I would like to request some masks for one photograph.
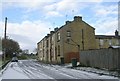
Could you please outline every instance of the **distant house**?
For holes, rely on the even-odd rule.
[[[120,45],[120,37],[117,30],[115,31],[115,35],[96,35],[96,41],[97,45],[96,43],[97,47],[96,45],[97,49],[106,48],[112,47],[115,48],[117,47],[117,49]]]

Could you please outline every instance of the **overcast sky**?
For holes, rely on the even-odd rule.
[[[114,32],[117,28],[118,30],[118,0],[109,0],[66,0],[3,0],[1,4],[0,2],[0,16],[1,14],[0,21],[0,36],[3,37],[4,33],[4,25],[5,17],[9,18],[8,19],[7,30],[7,36],[10,36],[8,37],[15,40],[18,42],[19,42],[21,48],[24,49],[28,49],[32,51],[33,49],[37,47],[37,42],[38,42],[48,33],[56,27],[60,27],[60,26],[64,25],[66,20],[70,20],[72,21],[74,16],[82,16],[84,21],[85,21],[96,29],[95,30],[96,35],[114,35]]]

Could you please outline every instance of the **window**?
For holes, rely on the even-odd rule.
[[[104,42],[101,38],[100,41],[100,45],[103,46]]]
[[[55,47],[55,58],[57,61],[57,47]]]
[[[46,47],[48,47],[49,43],[48,39],[46,42]]]
[[[52,36],[52,43],[54,40],[54,36]]]
[[[44,56],[44,48],[42,52],[43,52],[43,58]]]
[[[53,58],[52,53],[52,49],[50,49],[50,61],[52,61],[52,56]]]
[[[119,40],[116,39],[116,45],[119,45]]]
[[[42,43],[44,48],[45,45],[44,44],[45,42],[43,41]]]
[[[60,33],[58,31],[57,36],[57,40],[60,41]]]
[[[110,38],[109,43],[109,45],[112,45],[112,40]]]
[[[60,45],[58,45],[58,56],[60,56]]]
[[[70,42],[71,34],[71,33],[68,29],[67,34],[67,42]]]
[[[69,31],[67,31],[67,37],[71,37],[71,32]]]

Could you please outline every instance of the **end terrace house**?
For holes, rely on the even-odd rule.
[[[67,21],[66,20],[65,25],[64,25],[58,28],[55,28],[53,32],[52,30],[49,35],[48,33],[47,36],[44,37],[41,41],[37,43],[38,51],[38,60],[49,63],[61,63],[61,62],[64,58],[64,62],[67,63],[71,62],[72,57],[73,58],[77,58],[78,62],[79,60],[79,51],[81,50],[85,50],[96,49],[96,45],[95,32],[95,28],[94,28],[84,21],[83,21],[82,17],[78,16],[75,16],[73,20],[74,21]],[[81,46],[80,47],[78,51],[78,47],[77,45]]]

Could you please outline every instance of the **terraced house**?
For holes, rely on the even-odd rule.
[[[73,21],[66,21],[65,25],[62,26],[58,28],[55,28],[53,32],[52,30],[49,35],[48,33],[47,36],[44,37],[41,41],[37,43],[38,47],[38,58],[41,62],[42,61],[50,63],[60,63],[64,60],[65,64],[67,62],[71,62],[72,57],[73,58],[77,58],[78,61],[79,59],[79,51],[81,50],[85,50],[96,49],[96,45],[95,32],[95,28],[94,28],[84,21],[83,22],[82,17],[78,16],[75,16]]]
[[[100,49],[103,48],[101,49],[106,48],[112,47],[115,48],[120,47],[120,38],[119,33],[116,29],[115,34],[116,35],[96,35],[96,43],[97,47],[96,45],[97,49]]]

